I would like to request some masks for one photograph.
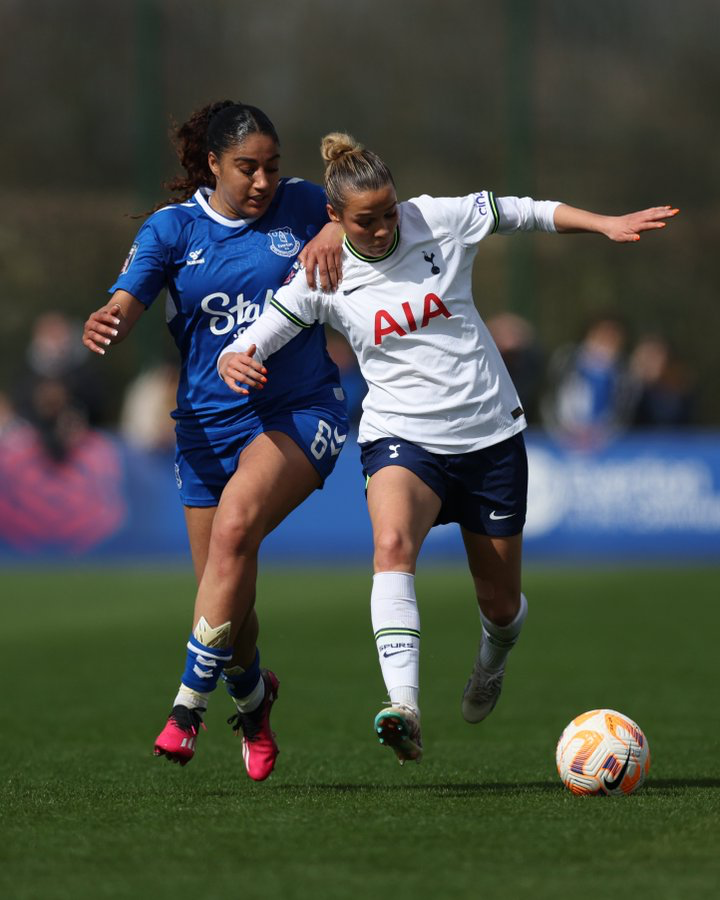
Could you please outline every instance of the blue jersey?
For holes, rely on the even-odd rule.
[[[182,359],[176,411],[177,433],[219,432],[252,424],[265,413],[301,408],[314,402],[341,397],[338,371],[326,352],[324,330],[320,324],[302,332],[273,357],[272,375],[264,389],[244,396],[231,392],[219,377],[215,366],[220,351],[259,317],[266,302],[282,284],[302,247],[328,222],[323,189],[298,178],[282,179],[270,206],[262,217],[252,220],[233,220],[220,215],[208,204],[209,189],[200,188],[190,200],[158,210],[140,228],[121,273],[110,291],[123,289],[149,307],[163,288],[167,288],[166,319]]]

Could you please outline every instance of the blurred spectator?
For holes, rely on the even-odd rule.
[[[55,462],[63,461],[83,438],[88,428],[87,417],[84,409],[76,404],[64,382],[60,380],[48,378],[38,379],[33,383],[29,406],[25,411],[29,423],[35,428],[37,435],[48,457]]]
[[[76,410],[86,418],[90,424],[97,424],[102,421],[104,402],[103,388],[95,363],[87,353],[81,342],[82,324],[69,319],[65,314],[57,311],[49,311],[39,316],[34,323],[23,366],[16,380],[17,388],[13,399],[18,412],[32,422],[36,420],[38,401],[43,407],[50,401],[48,394],[50,383],[55,384],[56,395],[63,387],[64,405]],[[47,409],[40,414],[43,423],[47,422]]]
[[[330,357],[339,369],[341,383],[347,399],[348,415],[350,424],[357,427],[362,414],[362,402],[368,390],[367,385],[360,371],[356,356],[345,338],[331,328],[327,327],[326,332],[327,349]]]
[[[669,342],[659,334],[647,334],[640,339],[632,352],[629,362],[630,373],[637,391],[633,422],[636,427],[670,427],[685,426],[691,423],[693,417],[694,395],[694,386],[692,377],[686,366],[673,352]]]
[[[125,395],[120,417],[120,432],[128,442],[147,450],[162,452],[172,450],[175,445],[174,421],[170,414],[175,408],[179,373],[177,365],[167,362],[158,365],[141,373],[129,386]]]
[[[550,360],[548,375],[549,386],[542,402],[542,418],[547,429],[559,439],[582,448],[591,448],[603,444],[631,422],[633,412],[635,393],[628,369],[625,353],[628,337],[626,326],[622,319],[614,314],[603,314],[590,322],[578,344],[559,348]]]
[[[21,421],[17,416],[10,400],[6,394],[0,391],[0,440],[13,429],[13,427]]]
[[[47,377],[35,379],[27,399],[30,418],[20,417],[5,396],[0,393],[0,549],[5,545],[19,551],[31,553],[42,549],[60,553],[84,551],[100,543],[118,530],[126,516],[126,505],[122,492],[120,455],[112,440],[101,432],[88,427],[84,411],[75,405],[62,380]]]
[[[538,344],[533,326],[521,316],[511,313],[501,313],[486,320],[486,324],[498,348],[517,391],[529,424],[535,424],[538,420],[540,393],[542,384],[544,363],[543,354]]]

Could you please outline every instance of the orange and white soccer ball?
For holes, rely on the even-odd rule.
[[[650,754],[648,743],[644,733],[634,721],[621,713],[610,709],[595,709],[576,717],[564,730],[556,747],[556,762],[559,775],[566,787],[576,795],[629,795],[642,785],[649,770]]]

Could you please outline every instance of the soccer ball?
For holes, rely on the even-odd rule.
[[[629,795],[642,785],[650,767],[650,754],[647,740],[642,730],[633,720],[615,710],[597,709],[585,713],[577,717],[564,729],[556,747],[556,764],[561,780],[572,793],[582,795]]]

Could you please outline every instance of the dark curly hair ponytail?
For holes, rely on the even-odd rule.
[[[208,153],[213,152],[218,158],[229,148],[245,140],[250,134],[259,133],[270,137],[279,145],[279,139],[273,124],[266,114],[256,107],[228,100],[211,103],[194,112],[188,120],[176,129],[172,139],[177,155],[186,174],[177,176],[163,184],[166,189],[176,195],[166,202],[180,203],[189,199],[200,186],[215,188],[215,177],[208,166]]]

